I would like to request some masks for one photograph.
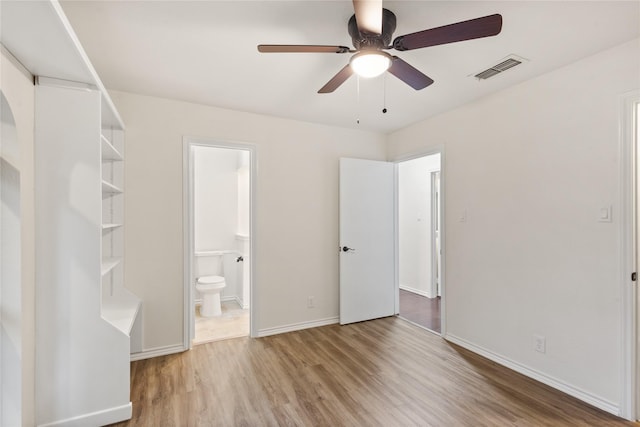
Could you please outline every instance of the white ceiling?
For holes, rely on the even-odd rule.
[[[404,52],[394,53],[435,80],[434,84],[420,91],[415,91],[391,75],[368,80],[360,79],[359,95],[355,75],[332,94],[316,94],[318,90],[349,61],[350,54],[259,54],[256,44],[324,44],[352,46],[346,24],[353,12],[352,1],[111,1],[63,1],[62,6],[86,51],[107,88],[307,121],[387,133],[562,66],[600,51],[640,36],[640,1],[586,1],[385,1],[384,6],[396,14],[398,23],[395,36],[496,13],[503,15],[503,30],[498,36]],[[469,76],[496,64],[511,53],[525,58],[529,61],[485,82]],[[386,104],[387,114],[381,111]]]

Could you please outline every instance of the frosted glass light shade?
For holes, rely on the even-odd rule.
[[[389,54],[381,51],[363,51],[355,54],[350,61],[350,65],[355,73],[361,77],[367,78],[379,76],[387,70],[391,64],[391,58]]]

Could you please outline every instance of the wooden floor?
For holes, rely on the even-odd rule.
[[[624,421],[444,341],[438,336],[396,317],[392,317],[346,326],[333,325],[256,339],[237,338],[200,345],[185,353],[132,362],[132,384],[133,419],[117,426],[454,426],[639,426]]]
[[[441,297],[430,298],[408,291],[400,289],[399,294],[399,315],[403,318],[433,331],[437,333],[441,333],[441,312],[440,308],[441,302]]]

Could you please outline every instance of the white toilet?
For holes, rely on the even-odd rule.
[[[202,317],[213,317],[222,315],[221,306],[220,293],[226,285],[224,277],[220,276],[201,276],[196,281],[196,290],[202,295],[203,301],[199,311]]]

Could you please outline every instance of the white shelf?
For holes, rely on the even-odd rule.
[[[102,303],[102,317],[117,328],[127,335],[130,335],[131,330],[141,305],[141,300],[128,293],[122,295],[106,298]]]
[[[112,184],[108,182],[103,180],[102,183],[102,193],[105,194],[111,194],[109,195],[115,194],[119,194],[123,192],[121,189]]]
[[[121,262],[123,260],[120,258],[105,258],[102,260],[101,267],[101,275],[104,276],[107,274]]]
[[[124,157],[111,143],[104,135],[101,135],[101,147],[102,161],[123,161]]]
[[[102,230],[111,230],[122,226],[124,224],[114,223],[104,223],[106,224],[102,224]]]

